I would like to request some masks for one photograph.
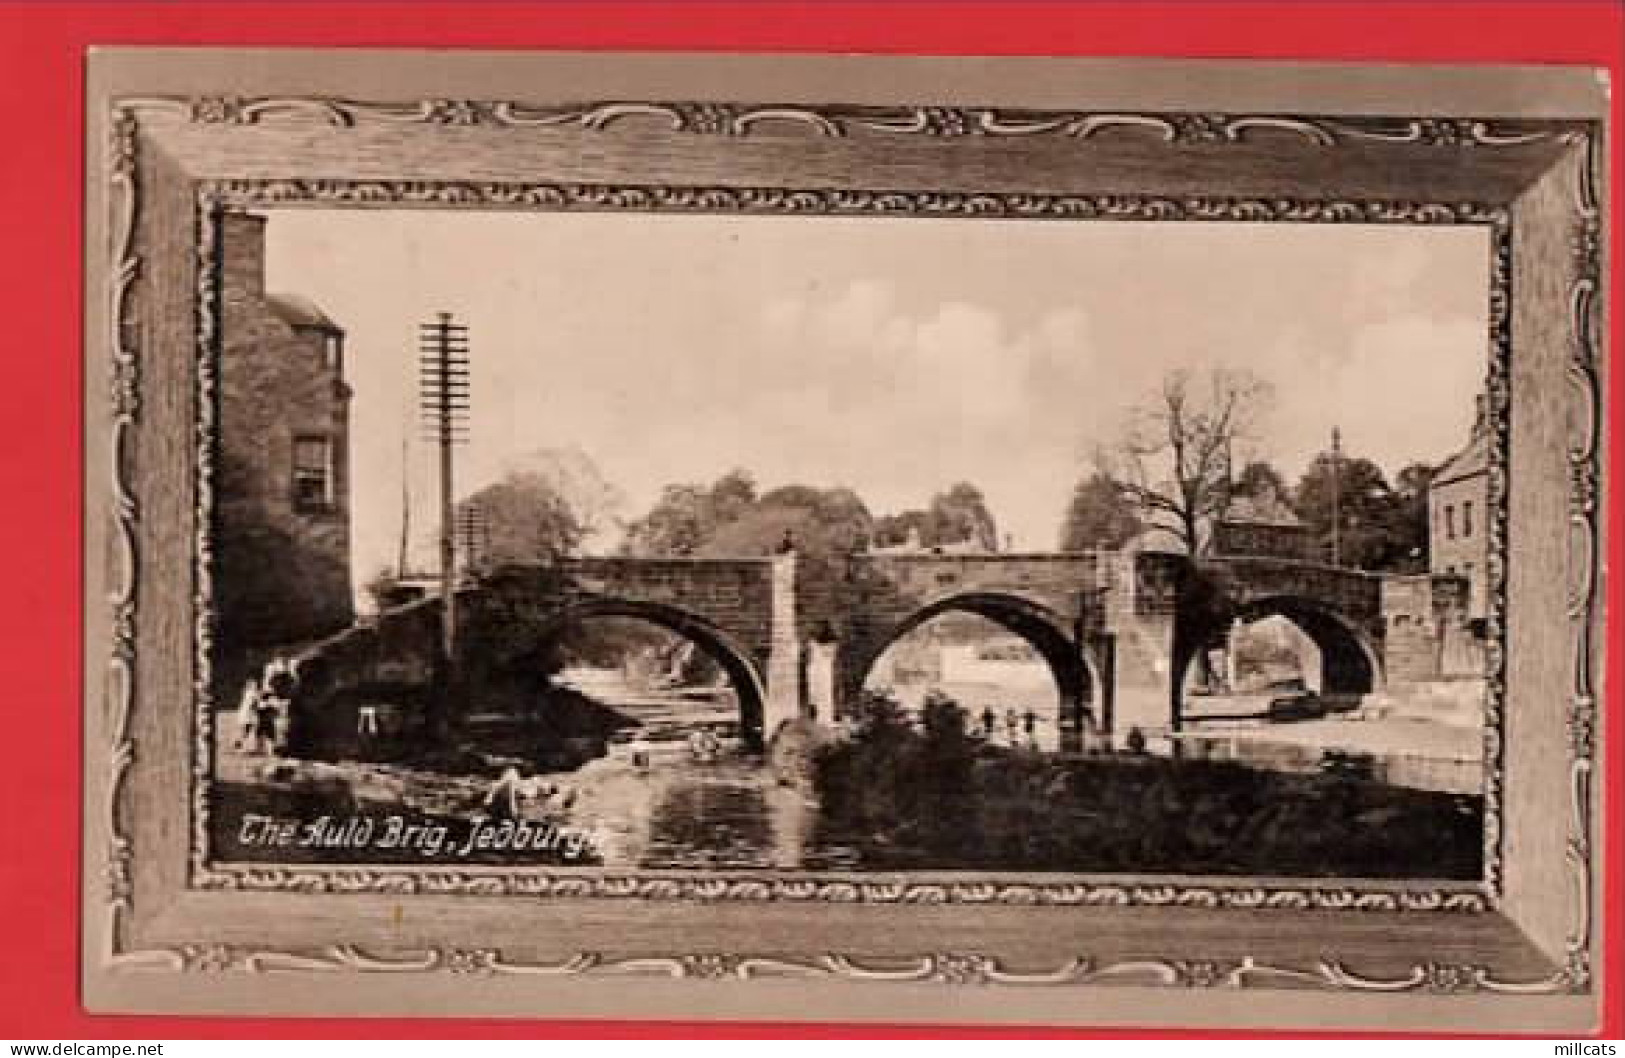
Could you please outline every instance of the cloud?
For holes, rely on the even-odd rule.
[[[1078,406],[1091,390],[1086,381],[1092,365],[1087,314],[1073,307],[1050,310],[1030,319],[1016,319],[967,299],[950,299],[910,307],[888,281],[863,278],[767,303],[760,314],[761,365],[782,365],[778,387],[740,411],[756,423],[757,455],[765,464],[780,463],[788,473],[796,459],[816,450],[818,463],[861,491],[880,510],[925,504],[931,492],[961,479],[973,481],[998,498],[1001,516],[1029,546],[1047,546],[1073,478],[1071,442]],[[1062,444],[1033,444],[1056,433]]]
[[[1487,334],[1484,323],[1456,316],[1442,319],[1412,313],[1357,327],[1339,343],[1329,338],[1330,354],[1314,358],[1312,370],[1277,372],[1279,397],[1270,436],[1280,465],[1291,477],[1328,443],[1331,425],[1340,427],[1349,453],[1374,459],[1390,476],[1412,461],[1440,462],[1464,443],[1473,412],[1473,396],[1482,388],[1487,367]]]

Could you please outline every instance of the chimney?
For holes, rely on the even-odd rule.
[[[263,297],[265,289],[265,217],[243,212],[225,212],[220,218],[220,233],[222,284],[228,291],[234,289],[255,298]]]
[[[1475,440],[1485,435],[1488,428],[1487,415],[1488,409],[1486,392],[1480,391],[1475,398],[1475,416],[1470,437]]]

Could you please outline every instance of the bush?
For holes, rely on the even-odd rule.
[[[1482,799],[1392,787],[1352,773],[1290,774],[1259,770],[1229,762],[1189,761],[1132,754],[1066,760],[987,746],[968,734],[965,712],[945,697],[927,700],[917,729],[891,698],[869,696],[851,739],[824,747],[816,759],[815,779],[822,804],[820,840],[857,847],[863,866],[876,869],[916,867],[1326,876],[1474,878],[1481,872]]]

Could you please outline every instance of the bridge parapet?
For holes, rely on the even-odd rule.
[[[765,608],[772,593],[773,558],[715,559],[665,558],[583,558],[564,561],[556,567],[569,583],[573,594],[608,596],[677,605],[702,611],[719,606],[727,609],[729,618],[745,607]]]
[[[930,606],[937,601],[960,595],[989,594],[1012,595],[1037,602],[1071,622],[1088,610],[1087,598],[1111,586],[1114,554],[1101,552],[1067,553],[915,554],[862,554],[852,558],[853,579],[889,589],[896,616]]]
[[[1382,627],[1382,576],[1364,571],[1299,560],[1230,556],[1202,560],[1198,569],[1216,575],[1221,589],[1234,604],[1243,605],[1266,598],[1289,598],[1303,600],[1339,614],[1370,632],[1379,635]]]
[[[590,609],[613,615],[624,609],[626,616],[642,616],[655,607],[677,618],[696,617],[732,638],[756,663],[764,665],[773,642],[773,604],[775,559],[639,558],[588,557],[535,566],[510,566],[493,572],[473,592],[479,596],[496,589],[522,594],[533,606],[562,613]]]

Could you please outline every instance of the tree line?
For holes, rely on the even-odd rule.
[[[1243,370],[1172,371],[1145,400],[1132,407],[1119,434],[1095,448],[1092,468],[1074,487],[1055,545],[1062,551],[1120,548],[1151,533],[1163,538],[1155,544],[1199,556],[1210,548],[1214,523],[1233,518],[1297,521],[1318,555],[1336,558],[1343,565],[1376,571],[1413,572],[1427,568],[1427,493],[1436,468],[1420,461],[1406,466],[1390,482],[1372,460],[1355,454],[1322,452],[1291,482],[1279,467],[1257,455],[1259,428],[1274,402],[1271,386]],[[921,508],[876,515],[852,488],[791,484],[763,490],[747,470],[735,469],[710,482],[669,484],[648,511],[628,521],[618,517],[624,499],[581,452],[534,453],[528,466],[468,496],[458,506],[458,522],[477,526],[478,565],[542,563],[577,553],[586,539],[613,526],[622,529],[619,553],[631,557],[764,555],[792,547],[807,562],[827,561],[868,548],[915,544],[924,549],[967,546],[982,551],[1000,551],[1000,528],[981,488],[963,480],[941,489]]]

